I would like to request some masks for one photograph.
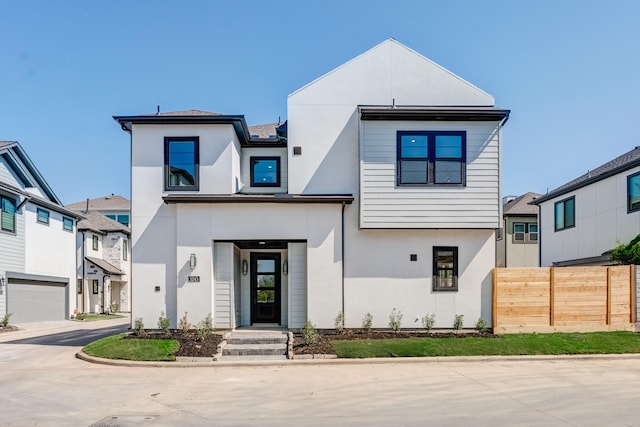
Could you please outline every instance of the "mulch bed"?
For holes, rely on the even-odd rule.
[[[479,333],[475,331],[448,332],[402,331],[395,333],[393,331],[352,329],[346,329],[341,333],[331,330],[318,331],[320,335],[318,342],[311,344],[304,344],[301,333],[294,333],[294,344],[293,346],[294,354],[337,354],[330,341],[335,340],[354,340],[377,339],[427,338],[458,338],[473,337],[496,338],[500,336],[487,332]]]
[[[0,333],[6,332],[10,332],[13,331],[18,330],[18,328],[14,326],[10,325],[6,325],[8,326],[0,326]]]
[[[178,351],[173,355],[177,356],[198,357],[213,357],[217,352],[217,347],[223,339],[222,335],[214,332],[209,334],[202,342],[195,332],[184,333],[180,331],[171,331],[169,335],[155,331],[147,331],[146,335],[142,337],[127,334],[126,339],[170,339],[178,341],[180,344]]]

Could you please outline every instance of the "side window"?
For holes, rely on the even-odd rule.
[[[563,230],[569,228],[575,227],[575,197],[571,197],[555,203],[554,207],[555,211],[555,231]]]
[[[16,210],[16,204],[15,200],[2,196],[0,196],[1,210],[1,218],[0,222],[2,231],[14,233],[16,232],[16,220],[15,216]]]
[[[640,210],[640,172],[634,174],[627,177],[627,209],[628,213],[633,212]]]
[[[433,247],[433,282],[432,287],[433,291],[458,291],[458,247]]]
[[[280,157],[250,157],[250,163],[251,185],[253,187],[280,187]]]
[[[164,142],[165,146],[165,183],[164,181],[165,190],[197,190],[199,186],[199,137],[166,137]]]
[[[513,243],[526,243],[537,242],[538,238],[538,227],[536,223],[513,223]]]
[[[67,217],[63,217],[63,229],[67,231],[73,231],[73,221],[72,219]]]
[[[99,240],[98,236],[94,235],[92,237],[92,249],[96,251],[99,249]]]
[[[39,208],[37,208],[37,222],[44,224],[49,224],[49,215],[50,215],[49,211]]]
[[[125,261],[128,259],[128,241],[127,239],[123,239],[122,244],[122,256]]]

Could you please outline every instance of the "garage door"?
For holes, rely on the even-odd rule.
[[[7,309],[8,313],[12,313],[11,320],[12,323],[30,322],[56,320],[63,320],[67,318],[67,308],[68,304],[67,297],[67,284],[52,282],[41,282],[28,280],[14,279],[10,279],[7,288]]]

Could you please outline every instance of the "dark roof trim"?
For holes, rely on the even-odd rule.
[[[226,195],[188,194],[170,194],[162,198],[166,204],[187,203],[340,203],[351,204],[354,199],[353,195],[347,194],[325,195],[299,195],[285,194],[263,195],[235,194]]]
[[[35,196],[23,190],[4,183],[0,183],[0,190],[16,195],[20,195],[25,198],[20,203],[21,206],[24,202],[29,202],[38,206],[46,208],[77,220],[83,219],[85,217],[75,212],[67,209],[52,202],[50,202]]]
[[[409,121],[499,121],[508,119],[511,110],[502,109],[495,107],[392,107],[372,107],[360,106],[361,120]]]
[[[104,260],[92,257],[86,256],[85,259],[90,262],[96,265],[106,273],[118,275],[125,275],[122,271],[113,265]]]
[[[33,274],[24,273],[7,271],[5,274],[8,279],[12,279],[29,281],[48,282],[67,284],[69,283],[69,278],[67,277],[50,276]]]
[[[640,159],[630,162],[593,177],[585,180],[549,193],[540,197],[529,203],[531,204],[538,205],[549,200],[566,194],[599,181],[603,180],[623,172],[634,168],[640,166]]]
[[[197,116],[191,115],[178,115],[174,116],[158,115],[140,115],[136,116],[113,116],[114,120],[118,122],[123,130],[131,133],[132,124],[228,124],[233,126],[242,146],[274,147],[286,147],[286,140],[275,140],[267,138],[251,138],[249,130],[244,115],[201,115]]]
[[[602,255],[598,256],[588,257],[562,261],[552,262],[553,266],[559,267],[574,266],[589,264],[613,265],[616,263],[611,261],[610,260],[611,251],[605,251]]]

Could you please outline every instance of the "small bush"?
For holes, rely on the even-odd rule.
[[[116,303],[110,305],[110,313],[115,313],[119,312],[120,308],[120,305]]]
[[[454,317],[453,326],[453,328],[455,331],[459,331],[463,327],[464,323],[464,315],[460,315],[456,314]]]
[[[475,325],[475,329],[480,333],[486,330],[487,326],[487,323],[484,319],[480,318],[479,318]]]
[[[363,318],[362,323],[362,328],[368,332],[369,331],[371,331],[372,327],[373,317],[370,313],[366,313]]]
[[[401,323],[403,316],[402,312],[398,310],[397,312],[395,307],[389,316],[389,321],[388,326],[395,332],[393,333],[397,333],[400,331],[401,327]]]
[[[317,342],[320,338],[317,330],[315,326],[310,320],[306,321],[301,330],[302,337],[305,344],[312,344]]]
[[[8,326],[10,317],[12,316],[12,313],[6,313],[2,318],[0,321],[0,326],[4,327]]]
[[[87,313],[77,313],[76,315],[76,319],[81,321],[84,320],[85,320],[86,314]]]
[[[133,331],[134,335],[140,337],[147,335],[144,329],[144,323],[142,318],[136,318],[134,322]]]
[[[422,322],[422,325],[427,332],[430,332],[433,327],[434,327],[435,323],[435,314],[428,314],[421,318]]]
[[[164,311],[161,311],[161,314],[158,320],[158,329],[162,330],[162,331],[165,335],[169,335],[170,333],[170,319],[166,316]]]
[[[204,341],[208,335],[210,335],[214,330],[212,317],[210,312],[203,320],[196,325],[196,332],[200,341]]]
[[[188,333],[192,328],[192,324],[188,321],[187,316],[187,312],[185,312],[183,316],[183,317],[180,318],[178,327],[182,333]]]
[[[344,332],[344,314],[341,310],[334,320],[334,325],[336,333],[340,334]]]

